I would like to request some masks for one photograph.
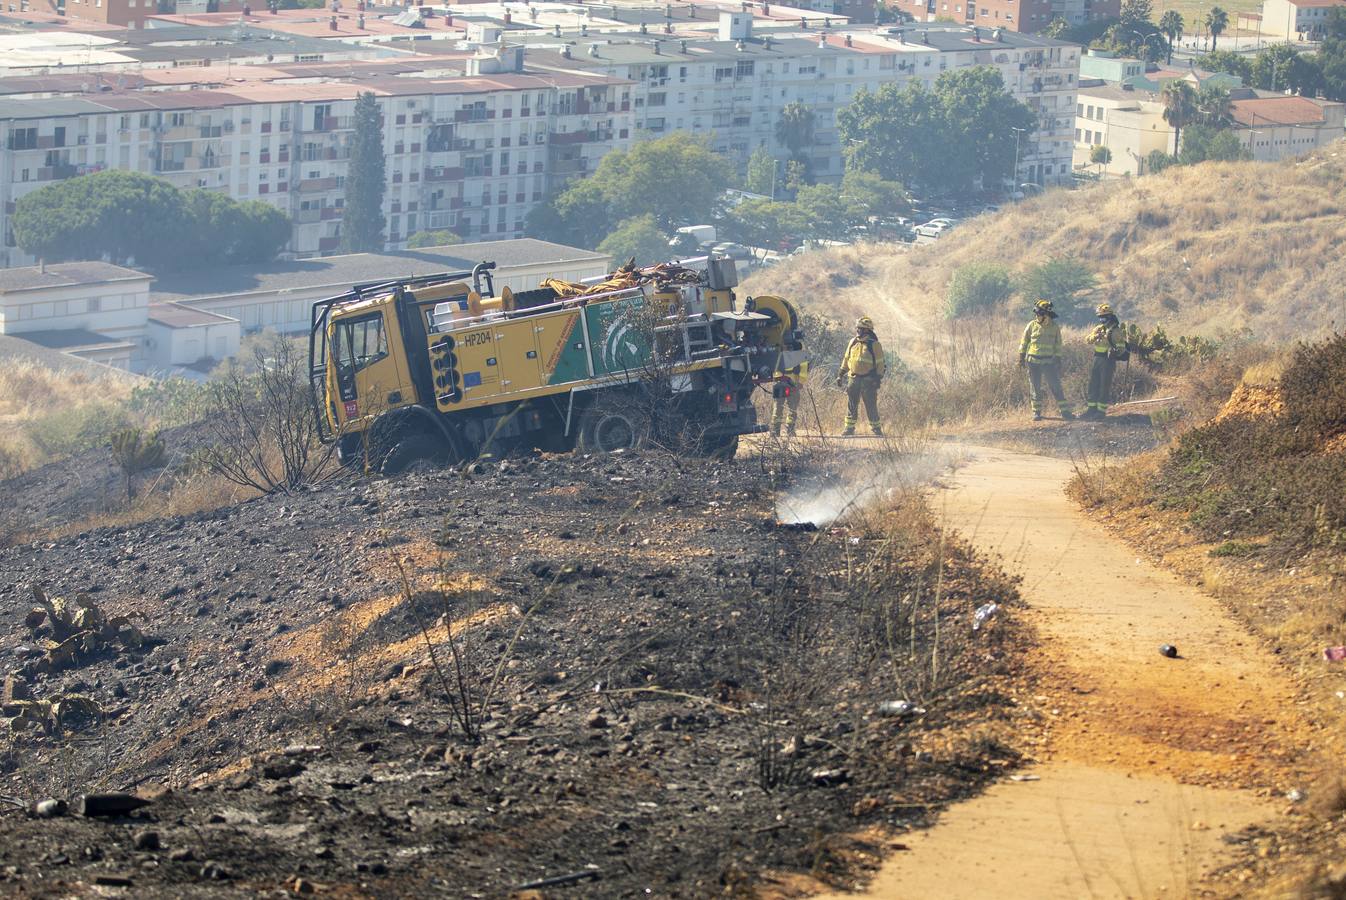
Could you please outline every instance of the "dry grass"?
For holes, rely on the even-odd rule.
[[[1016,273],[1054,256],[1075,256],[1091,266],[1099,276],[1098,298],[1119,307],[1123,319],[1150,327],[1161,323],[1170,334],[1221,334],[1248,328],[1268,343],[1321,335],[1346,325],[1346,258],[1339,252],[1346,233],[1346,144],[1336,143],[1306,158],[1282,163],[1210,163],[1074,191],[1053,191],[994,214],[971,219],[933,245],[910,248],[871,244],[813,252],[752,276],[743,284],[745,293],[774,293],[797,299],[804,307],[840,318],[866,312],[881,323],[881,338],[914,364],[926,362],[918,346],[940,344],[943,306],[949,281],[956,268],[972,262],[1000,262]],[[1023,321],[1022,303],[1017,297],[1003,313],[1008,323]]]
[[[54,369],[34,361],[12,360],[0,369],[0,478],[7,478],[51,461],[70,449],[83,449],[78,445],[106,424],[123,419],[123,407],[136,383],[136,378],[110,369],[103,373],[84,367]]]

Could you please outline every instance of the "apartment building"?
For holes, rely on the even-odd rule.
[[[427,39],[396,53],[383,43],[352,43],[243,28],[177,25],[162,30],[168,42],[145,41],[161,30],[147,28],[104,52],[114,55],[155,53],[168,62],[179,48],[188,65],[117,73],[53,71],[0,80],[0,84],[0,266],[32,263],[15,244],[9,218],[20,198],[48,183],[107,168],[149,172],[183,188],[204,188],[275,205],[294,222],[289,252],[299,258],[329,254],[338,249],[356,97],[370,91],[382,106],[388,183],[384,201],[389,249],[398,249],[418,230],[453,229],[470,240],[521,236],[528,213],[548,192],[593,170],[603,155],[641,135],[683,130],[704,135],[743,170],[752,151],[763,145],[779,158],[789,156],[775,136],[777,114],[786,103],[802,102],[817,114],[811,158],[818,179],[840,179],[844,156],[835,125],[836,112],[861,91],[894,81],[933,84],[941,72],[978,64],[998,67],[1010,92],[1037,112],[1038,128],[1021,140],[1019,181],[1050,185],[1069,179],[1079,47],[1002,28],[935,26],[913,28],[833,27],[825,16],[766,4],[691,20],[714,34],[652,33],[646,24],[578,38],[540,28],[495,25],[479,16],[453,25],[489,43]],[[246,48],[251,65],[201,65],[201,44],[226,55],[232,39]],[[373,58],[341,58],[341,47]],[[771,23],[770,31],[754,34],[758,20]],[[307,54],[313,45],[333,52]]]
[[[367,68],[358,82],[278,78],[199,90],[111,90],[93,94],[0,99],[0,194],[1,264],[20,265],[32,262],[16,247],[8,219],[20,197],[51,182],[111,167],[155,174],[179,187],[218,190],[240,200],[260,199],[284,211],[295,222],[290,251],[299,258],[334,252],[338,246],[357,94],[374,92],[383,110],[388,183],[384,201],[390,247],[400,246],[417,230],[454,229],[466,238],[521,236],[526,214],[550,188],[549,180],[589,172],[604,153],[629,142],[633,130],[631,85],[613,78],[557,74],[533,75],[520,71],[521,49],[467,60],[464,74],[457,77],[398,77]]]
[[[1037,131],[1025,137],[1020,148],[1021,180],[1052,185],[1069,179],[1079,47],[1039,37],[989,28],[949,26],[773,32],[756,38],[749,24],[725,14],[718,40],[693,41],[664,36],[616,36],[555,46],[539,41],[528,45],[529,68],[556,72],[601,74],[632,84],[636,131],[656,135],[679,129],[709,136],[712,148],[731,157],[742,171],[754,149],[764,145],[779,159],[790,155],[774,133],[779,110],[788,103],[802,102],[816,114],[815,139],[810,151],[814,175],[823,180],[841,177],[844,157],[836,127],[836,113],[864,89],[874,90],[885,83],[917,80],[931,87],[942,71],[987,64],[999,69],[1010,93],[1033,108],[1040,118]]]
[[[954,22],[962,24],[1002,28],[1011,32],[1033,33],[1042,31],[1054,20],[1060,18],[1071,24],[1079,24],[1117,17],[1120,13],[1120,0],[896,0],[896,8],[918,23]]]
[[[1328,13],[1331,8],[1346,5],[1346,0],[1262,0],[1261,32],[1267,39],[1278,38],[1292,41],[1321,40],[1325,30]]]

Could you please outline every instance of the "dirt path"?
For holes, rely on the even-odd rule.
[[[933,829],[902,839],[910,848],[888,860],[865,896],[884,898],[1043,898],[1187,896],[1199,893],[1198,880],[1232,851],[1225,837],[1254,823],[1270,823],[1286,805],[1282,792],[1294,786],[1298,751],[1310,742],[1294,712],[1294,693],[1274,662],[1210,597],[1146,563],[1081,515],[1062,491],[1072,472],[1068,460],[972,447],[969,462],[934,501],[945,521],[1024,576],[1023,593],[1043,640],[1033,663],[1053,725],[1036,764],[1023,772],[1035,781],[1005,782],[947,812]],[[1164,643],[1176,644],[1183,658],[1167,660],[1157,650]]]

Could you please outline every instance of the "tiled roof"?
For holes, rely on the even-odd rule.
[[[1277,125],[1306,124],[1320,124],[1326,120],[1322,105],[1309,98],[1294,96],[1279,97],[1238,100],[1231,103],[1231,117],[1238,123],[1254,127],[1258,124]]]

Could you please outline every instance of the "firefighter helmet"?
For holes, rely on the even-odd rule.
[[[1110,304],[1106,303],[1102,303],[1096,307],[1096,316],[1100,318],[1112,316],[1116,316]]]
[[[875,329],[874,321],[869,316],[860,316],[855,323],[857,329],[862,329],[870,331],[874,331]]]
[[[1035,303],[1034,312],[1039,315],[1051,315],[1054,311],[1054,306],[1052,301],[1045,299],[1040,299]]]

